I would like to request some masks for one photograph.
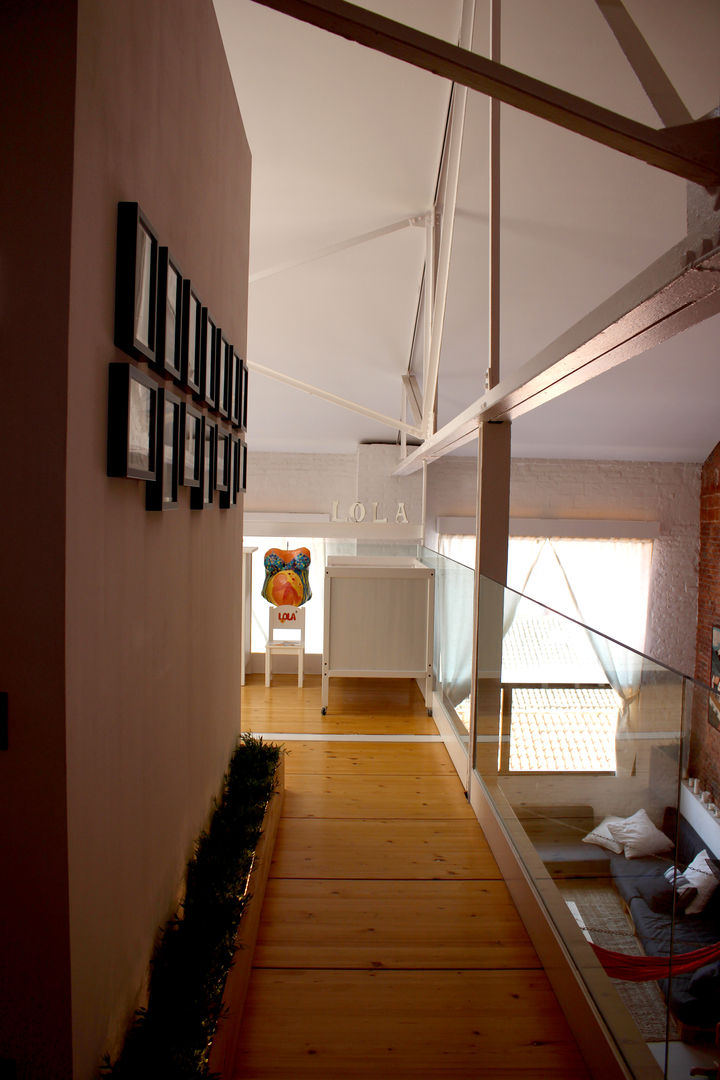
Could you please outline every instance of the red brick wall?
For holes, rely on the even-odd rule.
[[[705,684],[710,684],[710,671],[712,626],[720,626],[720,442],[707,459],[702,469],[700,507],[700,546],[698,580],[699,585],[695,677]],[[711,790],[715,803],[720,800],[720,732],[709,725],[707,718],[707,694],[696,692],[694,701],[689,770],[690,774],[700,777],[702,789]]]

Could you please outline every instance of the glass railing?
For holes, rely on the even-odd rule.
[[[436,570],[435,683],[444,707],[453,718],[457,740],[468,752],[472,788],[482,793],[530,881],[550,925],[562,941],[585,992],[600,1015],[630,1075],[688,1077],[691,1068],[713,1063],[715,1028],[720,1021],[720,944],[720,862],[720,816],[701,766],[706,743],[720,722],[720,701],[706,687],[586,627],[483,577],[479,583],[477,656],[472,686],[473,572],[423,548],[421,558]],[[696,732],[690,756],[690,727]],[[709,953],[685,959],[698,949]]]
[[[425,548],[421,548],[419,555],[423,562],[435,570],[434,653],[434,686],[442,709],[456,736],[467,752],[469,743],[470,721],[470,700],[472,675],[473,639],[474,570]]]

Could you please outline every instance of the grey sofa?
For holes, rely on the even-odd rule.
[[[671,807],[665,810],[662,830],[676,845],[676,858],[662,856],[628,859],[623,855],[615,855],[596,845],[583,843],[582,839],[596,825],[591,806],[516,806],[515,813],[549,872],[555,879],[606,878],[619,892],[646,956],[664,956],[691,951],[720,941],[720,885],[701,914],[687,915],[678,909],[671,887],[664,877],[665,870],[674,864],[684,869],[706,845],[688,822]],[[714,1030],[720,1019],[720,961],[686,974],[658,982],[686,1038],[694,1031]]]

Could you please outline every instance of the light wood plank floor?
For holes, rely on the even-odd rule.
[[[243,695],[243,729],[259,734],[288,733],[285,804],[268,885],[235,1064],[230,1076],[239,1080],[302,1080],[306,1077],[340,1080],[483,1077],[579,1080],[588,1076],[579,1052],[441,742],[411,741],[437,734],[414,682],[402,680],[332,680],[328,715],[320,716],[320,677],[310,676],[300,691],[293,676],[276,676],[267,690],[261,676],[250,676]],[[387,736],[407,738],[404,742],[384,741]]]

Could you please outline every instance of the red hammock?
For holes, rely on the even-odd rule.
[[[720,942],[696,950],[669,957],[635,956],[608,950],[591,942],[593,950],[609,976],[622,980],[637,982],[658,980],[693,971],[713,961],[720,959]]]

